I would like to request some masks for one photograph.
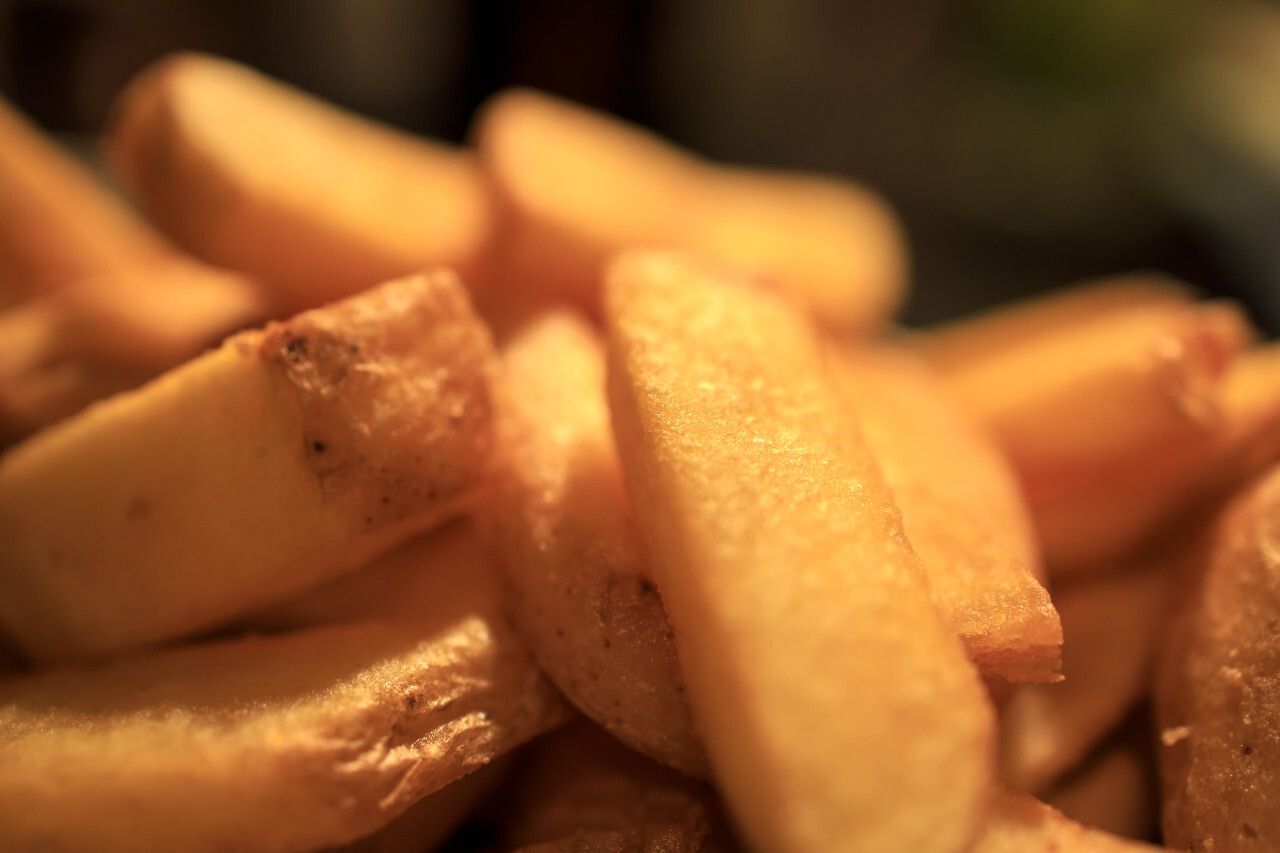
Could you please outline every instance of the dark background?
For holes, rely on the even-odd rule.
[[[232,57],[373,117],[431,136],[464,142],[474,108],[495,90],[514,84],[538,86],[633,119],[709,157],[742,163],[831,172],[862,180],[886,194],[903,217],[913,249],[913,294],[905,320],[920,325],[1085,278],[1150,268],[1185,278],[1209,293],[1243,298],[1272,335],[1280,328],[1280,18],[1273,4],[1182,0],[663,0],[516,2],[512,0],[281,0],[274,2],[195,0],[0,0],[0,91],[67,143],[84,143],[101,129],[116,93],[135,72],[170,50],[199,49]]]

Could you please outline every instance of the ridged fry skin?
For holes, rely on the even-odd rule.
[[[612,254],[636,247],[694,252],[766,276],[824,326],[840,331],[880,328],[899,306],[906,289],[907,256],[900,226],[885,202],[869,190],[850,181],[805,174],[722,167],[703,160],[638,127],[537,91],[514,89],[497,94],[477,116],[472,133],[493,192],[500,229],[494,252],[503,284],[569,298],[596,314],[600,310],[602,275]]]
[[[422,798],[565,719],[565,706],[508,629],[490,614],[477,613],[434,623],[373,623],[317,629],[267,638],[250,637],[147,654],[88,669],[67,668],[0,683],[0,848],[8,850],[181,851],[296,853],[347,842],[380,828]]]
[[[773,293],[681,256],[636,252],[612,265],[606,291],[611,400],[615,433],[638,524],[673,627],[695,722],[706,740],[715,777],[748,844],[759,851],[965,851],[982,821],[992,777],[993,713],[974,668],[933,604],[926,576],[903,533],[900,516],[846,406],[829,383],[817,334],[792,305]]]
[[[549,676],[582,711],[634,749],[688,773],[704,777],[709,773],[704,746],[694,729],[679,670],[671,628],[638,539],[610,425],[604,347],[595,331],[572,313],[560,312],[541,317],[504,349],[498,390],[499,442],[494,490],[480,511],[507,578],[512,620]]]
[[[1273,468],[1266,477],[1237,498],[1220,519],[1204,559],[1203,572],[1184,604],[1167,647],[1157,686],[1157,720],[1161,730],[1160,762],[1163,785],[1165,839],[1170,846],[1201,852],[1270,851],[1280,846],[1280,631],[1280,469]]]
[[[1043,573],[1029,515],[1011,468],[992,441],[946,395],[940,381],[923,363],[904,350],[866,344],[832,349],[829,357],[835,384],[851,408],[902,513],[906,534],[929,576],[935,599],[980,671],[1012,682],[1060,680],[1062,626],[1047,591],[1037,578]]]
[[[176,54],[145,70],[121,96],[109,142],[110,162],[118,177],[148,215],[179,244],[206,261],[259,277],[270,290],[281,317],[342,298],[386,280],[435,266],[455,267],[472,286],[480,280],[492,228],[489,199],[473,154],[404,134],[342,110],[233,62],[199,54]]]
[[[490,342],[455,275],[438,273],[393,282],[341,303],[231,338],[223,346],[140,389],[111,399],[9,451],[0,462],[0,625],[32,659],[44,661],[100,656],[197,631],[350,570],[462,509],[483,475],[492,440],[489,384],[493,355]]]

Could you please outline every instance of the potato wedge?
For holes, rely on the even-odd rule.
[[[951,394],[989,429],[1012,461],[1029,500],[1035,504],[1106,482],[1115,467],[1205,439],[1220,415],[1220,377],[1249,341],[1251,331],[1240,309],[1232,303],[1188,303],[1156,300],[1087,316],[958,365],[936,362]]]
[[[1062,628],[1048,593],[1036,577],[1043,572],[1028,514],[1012,470],[991,441],[947,397],[935,375],[906,351],[864,345],[834,350],[831,362],[839,391],[847,399],[901,511],[906,534],[928,574],[937,603],[980,671],[1012,682],[1060,680]]]
[[[1062,586],[1053,594],[1064,630],[1062,683],[1029,685],[1019,689],[1001,711],[1001,768],[1004,781],[1039,796],[1113,730],[1148,691],[1175,579],[1174,558],[1161,555],[1145,565]]]
[[[926,576],[903,534],[899,515],[850,413],[829,383],[816,333],[787,301],[769,292],[678,255],[636,253],[612,265],[606,293],[613,423],[635,513],[672,624],[695,721],[707,742],[715,777],[748,844],[761,851],[958,851],[966,849],[982,819],[992,765],[993,713],[976,673],[932,602]]]
[[[380,828],[421,798],[563,720],[565,705],[501,621],[477,614],[441,623],[371,623],[315,629],[266,639],[253,637],[148,654],[87,669],[62,669],[0,683],[0,845],[6,849],[76,849],[102,851],[303,851],[353,840]]]
[[[532,90],[511,90],[497,95],[476,118],[473,136],[496,195],[502,230],[498,261],[505,284],[567,296],[594,313],[599,312],[601,275],[611,254],[633,247],[692,251],[763,274],[827,326],[839,330],[877,328],[896,310],[905,290],[906,261],[903,237],[893,216],[881,199],[849,181],[805,175],[718,168],[678,149],[650,133],[604,115]]]
[[[0,623],[28,655],[41,661],[100,656],[203,629],[343,573],[461,510],[483,475],[491,442],[489,386],[492,348],[455,276],[439,273],[393,282],[351,300],[232,338],[222,348],[167,374],[139,391],[114,398],[0,456]]]
[[[479,284],[492,225],[488,198],[473,154],[402,134],[346,112],[232,62],[198,54],[176,54],[139,75],[122,96],[109,142],[110,162],[122,182],[152,219],[174,240],[205,261],[256,276],[272,289],[277,315],[284,316],[342,298],[386,280],[438,265],[457,269],[469,284]]]
[[[1280,584],[1277,579],[1277,557],[1280,553],[1280,469],[1274,468],[1263,479],[1240,496],[1221,517],[1203,560],[1203,571],[1191,590],[1163,658],[1157,692],[1157,720],[1161,730],[1160,760],[1164,798],[1163,820],[1166,842],[1172,846],[1220,853],[1274,849],[1280,842],[1280,637],[1276,629],[1280,615]]]
[[[672,631],[637,536],[610,426],[603,343],[587,324],[566,311],[545,316],[512,341],[504,351],[499,395],[500,435],[496,494],[483,505],[491,539],[498,551],[511,594],[510,614],[543,669],[578,708],[634,749],[688,773],[705,777],[709,772],[704,746],[695,732],[681,678]]]
[[[1227,370],[1220,383],[1220,417],[1210,431],[1199,440],[1161,454],[1144,454],[1114,467],[1105,481],[1032,506],[1033,517],[1047,560],[1055,577],[1093,572],[1110,565],[1118,565],[1187,520],[1211,511],[1212,506],[1280,459],[1280,344],[1273,343],[1245,350]]]
[[[996,794],[990,820],[970,853],[1056,853],[1060,851],[1074,853],[1152,853],[1165,848],[1123,838],[1098,830],[1088,828],[1065,817],[1059,812],[1028,795],[1003,789]]]
[[[44,136],[10,105],[0,98],[0,308],[25,298],[55,290],[68,283],[94,275],[128,272],[147,262],[164,259],[171,251],[160,238],[112,196],[73,157]]]

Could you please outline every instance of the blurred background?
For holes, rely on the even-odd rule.
[[[1206,3],[1201,0],[749,0],[267,0],[0,0],[0,92],[89,158],[117,91],[142,67],[170,50],[199,49],[235,58],[350,108],[418,133],[461,142],[475,107],[495,90],[516,84],[540,87],[637,121],[704,155],[731,162],[838,173],[865,182],[887,196],[901,214],[912,245],[913,294],[905,320],[922,325],[1087,278],[1140,269],[1159,270],[1185,279],[1209,293],[1243,299],[1269,334],[1280,332],[1280,6],[1260,0]]]

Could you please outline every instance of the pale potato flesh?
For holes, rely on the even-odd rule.
[[[385,280],[436,266],[455,267],[471,285],[480,280],[492,227],[490,204],[473,154],[398,132],[345,111],[227,60],[196,54],[182,54],[165,59],[139,76],[121,98],[110,142],[110,162],[124,185],[162,229],[195,255],[220,266],[252,274],[271,287],[278,314],[286,315],[345,297]]]
[[[1028,795],[1010,790],[999,790],[994,795],[991,814],[983,833],[968,853],[1152,853],[1164,849],[1145,843],[1127,839],[1081,825]]]
[[[489,386],[492,347],[455,276],[440,272],[394,282],[344,302],[239,336],[137,391],[111,399],[7,452],[0,465],[0,624],[27,655],[41,661],[100,656],[208,628],[229,618],[348,571],[462,509],[482,478],[491,442]]]
[[[671,628],[636,533],[613,438],[605,388],[604,344],[592,329],[570,313],[547,314],[514,340],[503,353],[503,371],[498,398],[500,421],[497,485],[493,498],[482,505],[490,536],[500,556],[509,587],[512,619],[546,672],[581,710],[633,748],[674,767],[702,777],[708,774],[705,750],[694,729],[679,670]]]
[[[788,303],[765,290],[677,255],[635,253],[612,265],[607,288],[611,403],[620,453],[640,529],[672,623],[694,718],[708,745],[715,778],[749,846],[762,851],[960,851],[966,849],[983,817],[992,769],[993,713],[974,668],[935,607],[924,572],[906,540],[898,512],[848,410],[829,383],[815,331]]]
[[[1028,513],[1009,465],[988,437],[947,399],[936,376],[907,352],[882,346],[863,345],[832,350],[831,362],[836,384],[854,411],[866,440],[901,511],[906,534],[928,574],[938,604],[980,671],[1014,682],[1059,680],[1062,628],[1049,595],[1037,578],[1043,572]]]
[[[1275,850],[1280,841],[1280,632],[1280,469],[1274,468],[1221,516],[1163,659],[1156,697],[1164,803],[1164,830],[1167,844],[1202,853]]]
[[[101,851],[304,851],[354,840],[383,826],[415,802],[564,719],[564,705],[505,626],[481,613],[432,623],[372,623],[316,629],[270,638],[251,637],[148,654],[95,667],[56,670],[0,683],[0,847],[7,849],[77,849]]]

